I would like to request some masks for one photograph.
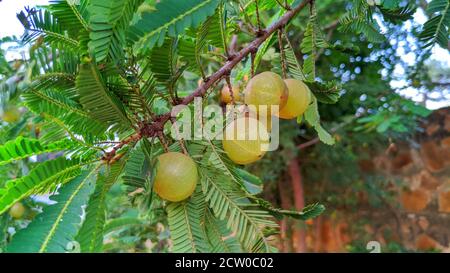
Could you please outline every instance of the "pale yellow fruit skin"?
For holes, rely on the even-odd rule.
[[[262,145],[269,143],[269,135],[265,126],[259,121],[253,118],[241,117],[229,123],[225,129],[224,138],[222,141],[224,151],[225,151],[230,159],[235,163],[243,165],[252,163],[262,158],[266,152],[262,149]],[[250,129],[247,125],[244,130],[239,130],[237,124],[246,122],[248,124],[249,120],[252,120],[258,126],[252,126]],[[249,139],[250,134],[255,132],[256,139]],[[234,137],[230,138],[226,137],[233,132],[233,126],[234,128]],[[259,128],[262,128],[262,135],[258,133]]]
[[[195,189],[198,179],[197,165],[190,157],[184,154],[176,152],[171,152],[160,155],[158,158],[157,170],[154,182],[154,191],[163,199],[174,202],[182,201],[191,196]]]
[[[231,103],[232,101],[231,93],[229,91],[228,85],[224,85],[224,86],[221,91],[221,101],[227,104]],[[234,102],[240,102],[241,100],[240,89],[239,85],[234,85],[232,86]]]
[[[16,108],[7,108],[3,114],[2,117],[3,121],[10,123],[13,123],[18,121],[20,117],[20,113],[18,109]]]
[[[26,210],[25,206],[22,203],[18,202],[17,202],[10,208],[9,213],[12,218],[17,219],[21,219],[24,214]]]
[[[296,118],[304,113],[308,107],[310,103],[311,99],[311,93],[307,85],[303,82],[299,80],[293,79],[286,79],[285,82],[288,89],[288,93],[289,93],[287,102],[285,106],[280,110],[277,116],[283,119],[292,119]]]
[[[286,85],[281,77],[273,72],[268,71],[259,74],[255,76],[251,79],[246,87],[245,92],[245,103],[248,105],[253,105],[257,106],[264,105],[270,106],[271,105],[278,105],[280,109],[286,104],[287,99],[288,95],[288,91]]]

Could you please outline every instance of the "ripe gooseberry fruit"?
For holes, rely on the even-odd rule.
[[[159,156],[157,159],[158,163],[154,183],[154,191],[163,199],[174,202],[179,202],[191,196],[195,189],[198,179],[197,165],[190,157],[184,154],[176,152],[169,152]]]
[[[248,105],[254,105],[257,107],[263,105],[270,107],[272,105],[278,105],[280,109],[284,107],[287,101],[288,95],[288,91],[286,85],[281,77],[273,72],[268,71],[259,74],[253,77],[249,82],[245,90],[245,103]]]
[[[229,89],[227,84],[225,84],[222,89],[221,92],[221,101],[226,104],[231,103],[232,101],[232,97]],[[239,85],[232,85],[232,87],[234,102],[238,102],[241,101],[240,89]]]
[[[25,206],[22,203],[18,202],[17,202],[10,208],[9,213],[12,218],[17,219],[21,219],[24,214],[26,210]]]
[[[3,113],[2,118],[5,122],[11,123],[14,123],[18,121],[20,117],[20,111],[15,107],[7,107]]]
[[[308,107],[311,100],[311,93],[307,85],[303,82],[299,80],[293,79],[286,79],[285,82],[288,89],[288,99],[286,105],[282,108],[280,110],[277,116],[283,119],[292,119],[297,117],[301,115],[305,112]]]
[[[263,148],[263,145],[268,145],[269,141],[269,135],[265,126],[261,122],[254,118],[248,117],[241,117],[229,123],[225,129],[222,142],[224,150],[232,161],[238,164],[250,164],[262,158],[266,152]]]

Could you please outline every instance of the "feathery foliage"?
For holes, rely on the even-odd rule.
[[[306,111],[304,115],[304,119],[315,129],[318,134],[319,139],[324,143],[328,144],[329,145],[333,145],[335,142],[334,138],[324,129],[320,123],[320,115],[318,109],[318,104],[317,100],[314,95],[313,97],[312,95],[312,102]]]
[[[324,129],[320,123],[320,117],[318,109],[318,98],[320,98],[321,102],[334,103],[337,101],[339,94],[339,89],[332,83],[324,84],[316,81],[315,63],[316,57],[316,52],[319,47],[323,48],[329,46],[322,36],[320,30],[317,30],[317,15],[314,5],[311,9],[310,18],[305,31],[305,36],[301,44],[301,50],[303,54],[308,54],[303,64],[303,70],[301,67],[289,41],[286,37],[287,44],[285,48],[286,52],[286,57],[289,72],[297,79],[302,80],[311,88],[312,93],[312,101],[303,116],[298,117],[299,124],[304,118],[316,131],[321,141],[329,145],[334,144],[334,141],[330,134]]]
[[[156,80],[160,83],[167,86],[172,82],[175,74],[176,54],[177,40],[172,38],[166,38],[161,46],[153,48],[150,54],[150,68]]]
[[[27,31],[24,37],[24,42],[31,42],[36,40],[40,43],[45,42],[57,47],[62,46],[66,46],[74,50],[76,50],[79,46],[79,42],[75,39],[69,36],[65,31],[63,27],[51,13],[47,10],[31,10],[27,15],[23,12],[18,14],[18,18],[22,23]]]
[[[113,130],[117,130],[122,131],[129,128],[131,125],[124,108],[115,94],[108,90],[103,79],[94,64],[89,62],[81,65],[80,71],[76,81],[77,89],[80,95],[80,102],[85,110],[89,113],[91,117],[100,122],[108,125],[113,126]]]
[[[389,8],[380,7],[380,10],[385,20],[390,22],[397,23],[405,21],[410,19],[413,18],[413,15],[416,11],[415,7],[411,5],[407,5],[403,7],[399,7],[388,9]]]
[[[117,181],[124,168],[126,160],[122,158],[122,160],[112,165],[103,173],[99,172],[94,191],[90,197],[89,201],[86,208],[86,214],[85,219],[77,235],[76,239],[80,245],[81,251],[84,252],[101,252],[102,249],[104,232],[106,217],[106,205],[105,203],[106,195],[115,182]]]
[[[256,209],[254,205],[250,203],[240,188],[227,177],[218,173],[213,175],[211,171],[207,172],[200,170],[201,176],[202,189],[208,203],[217,218],[227,221],[227,227],[237,234],[239,240],[246,251],[253,252],[270,252],[270,247],[269,240],[265,234],[265,227],[272,228],[278,227],[270,218],[270,215],[264,211]],[[260,243],[255,245],[255,241]]]
[[[103,135],[107,128],[106,124],[96,120],[89,115],[82,107],[81,104],[61,94],[50,89],[45,89],[41,91],[32,88],[25,92],[22,96],[26,105],[29,109],[37,114],[45,113],[47,115],[52,117],[53,121],[60,120],[68,129],[68,130],[85,137],[85,139],[93,139],[93,136],[98,136]]]
[[[325,209],[325,207],[319,203],[311,204],[303,208],[302,211],[294,211],[281,209],[273,207],[270,203],[262,199],[256,199],[257,203],[261,205],[261,207],[265,209],[271,213],[275,217],[280,220],[285,216],[300,220],[306,220],[314,218],[320,215]]]
[[[145,49],[149,49],[156,45],[162,46],[166,35],[173,37],[184,33],[186,27],[196,27],[209,16],[213,14],[220,1],[221,0],[187,0],[182,2],[175,0],[161,0],[156,6],[153,12],[143,14],[141,19],[134,25],[130,28],[129,35],[130,40],[136,43],[134,48]]]
[[[79,175],[81,166],[80,161],[76,159],[68,160],[63,157],[60,157],[54,160],[50,160],[40,164],[31,170],[29,174],[20,178],[6,182],[4,188],[0,188],[0,214],[4,212],[15,203],[28,196],[34,193],[40,193],[48,191],[50,189],[54,189],[58,184],[67,182],[75,176]]]
[[[315,81],[316,74],[315,71],[315,66],[316,52],[318,48],[327,46],[325,42],[317,25],[317,12],[314,4],[313,6],[312,4],[310,17],[307,25],[301,45],[301,50],[303,54],[307,55],[303,65],[303,72],[305,76],[308,81]]]
[[[286,38],[285,39],[286,43],[285,44],[284,50],[286,58],[288,72],[296,79],[304,81],[306,80],[306,76],[304,74],[301,64],[300,64],[292,46],[292,45],[289,40],[285,35],[282,36]],[[305,48],[305,50],[310,51],[312,51],[312,48],[308,49]],[[312,37],[308,37],[309,40]]]
[[[231,232],[228,228],[225,220],[220,220],[216,218],[209,208],[206,214],[205,220],[205,224],[206,232],[209,243],[211,247],[211,252],[216,253],[235,253],[242,252],[242,250],[238,240]]]
[[[123,179],[126,185],[137,187],[136,188],[145,186],[147,180],[145,176],[144,169],[144,164],[146,161],[146,157],[140,141],[129,153],[129,158],[125,166]]]
[[[171,237],[174,243],[174,247],[173,251],[176,252],[204,253],[209,251],[209,245],[207,244],[206,233],[204,228],[206,208],[207,208],[203,194],[199,185],[192,196],[187,201],[171,203],[167,206],[168,222],[171,234]]]
[[[65,0],[51,0],[48,8],[54,16],[55,16],[59,23],[64,25],[64,27],[72,37],[77,37],[83,33],[89,31],[89,14],[88,7],[91,0],[79,0],[75,1]]]
[[[89,46],[94,53],[95,58],[97,62],[101,62],[107,57],[115,63],[123,61],[124,55],[124,46],[126,43],[126,31],[135,12],[143,0],[119,0],[115,1],[103,0],[98,1],[91,1],[89,8],[88,8],[91,15],[90,18],[89,26],[91,30],[90,35],[91,40]]]
[[[69,252],[68,245],[73,241],[81,223],[82,206],[86,204],[91,193],[96,169],[89,171],[85,171],[79,176],[59,189],[59,194],[55,195],[54,199],[57,203],[49,206],[44,209],[28,227],[15,234],[12,241],[7,248],[7,252],[32,253],[42,253],[46,252],[53,253]]]
[[[224,6],[220,5],[212,16],[209,16],[203,24],[199,28],[196,35],[195,44],[195,58],[196,64],[200,71],[203,78],[205,79],[206,77],[204,69],[202,62],[201,57],[204,52],[207,45],[210,45],[228,52],[226,43],[227,35],[224,23],[225,20],[223,12],[223,7]]]
[[[20,136],[14,140],[9,141],[0,147],[0,165],[7,164],[14,161],[24,159],[34,155],[38,155],[43,153],[47,153],[64,150],[73,147],[74,143],[68,140],[63,140],[46,145],[41,144],[39,140],[33,139],[29,139]]]
[[[435,16],[430,19],[424,24],[423,29],[419,36],[421,40],[425,43],[423,47],[430,47],[436,43],[443,48],[448,48],[448,43],[450,31],[450,1],[446,0],[432,0],[428,5],[427,12]]]
[[[369,6],[368,2],[364,0],[352,0],[353,7],[340,19],[340,25],[339,29],[344,32],[352,31],[358,34],[363,34],[370,42],[377,43],[385,41],[385,37],[380,32],[380,28],[378,24],[372,17],[372,11]]]
[[[336,103],[339,99],[340,95],[339,92],[340,92],[342,88],[341,87],[338,83],[333,81],[329,82],[320,82],[316,81],[312,82],[307,81],[304,83],[306,83],[319,102],[323,103],[332,104]]]

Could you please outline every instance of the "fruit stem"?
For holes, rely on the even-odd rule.
[[[255,74],[255,65],[256,51],[252,51],[251,54],[251,77],[253,78]]]
[[[234,95],[232,86],[231,82],[230,77],[228,74],[227,76],[225,76],[226,83],[228,87],[230,94],[231,100],[231,104],[234,105],[235,103]]]
[[[258,33],[261,33],[262,28],[261,27],[260,16],[259,12],[259,8],[258,1],[260,0],[255,0],[256,9],[257,23],[258,29]]]
[[[287,76],[286,57],[283,45],[282,39],[283,27],[281,27],[278,31],[278,39],[280,54],[281,60],[281,64],[283,79],[286,79],[287,77]]]
[[[171,117],[171,123],[175,126],[175,130],[177,138],[183,153],[186,155],[190,155],[189,154],[186,147],[184,139],[180,137],[179,132],[179,128],[177,122],[176,124],[176,119],[173,117]]]
[[[169,150],[168,145],[163,133],[160,131],[158,131],[157,134],[157,136],[160,141],[162,145],[164,150],[166,153],[170,151]]]

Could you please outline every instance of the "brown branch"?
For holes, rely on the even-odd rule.
[[[338,18],[337,20],[336,20],[325,26],[324,27],[323,29],[326,30],[334,29],[338,26],[340,21],[339,20]]]
[[[253,51],[257,51],[260,45],[272,35],[276,31],[284,26],[297,14],[312,0],[306,0],[299,4],[298,6],[287,12],[285,14],[280,20],[271,26],[262,31],[264,33],[259,37],[258,37],[252,42],[247,46],[238,52],[236,54],[233,59],[228,61],[216,72],[210,76],[208,80],[202,84],[191,94],[183,99],[181,103],[183,105],[187,105],[193,101],[195,97],[203,96],[210,87],[224,76],[230,73],[232,69]],[[164,124],[169,118],[171,114],[165,114],[168,115],[165,119]]]
[[[434,85],[443,86],[448,87],[446,86],[450,86],[450,82],[444,82],[432,81],[434,82],[430,82]]]
[[[308,147],[312,146],[320,142],[320,141],[319,137],[317,137],[311,140],[298,145],[297,148],[300,149],[304,149]]]
[[[228,75],[225,77],[227,86],[228,87],[231,99],[231,104],[233,104],[234,106],[235,102],[234,93],[233,88],[231,82],[230,76]]]
[[[139,133],[136,133],[118,143],[118,144],[111,149],[113,150],[105,154],[102,158],[102,160],[107,162],[110,163],[112,162],[114,158],[115,159],[117,151],[121,149],[124,146],[132,142],[135,142],[141,139],[142,137],[143,136]],[[114,160],[115,162],[116,161],[118,160]]]
[[[260,17],[259,10],[259,6],[258,1],[260,0],[255,0],[255,5],[256,11],[257,21],[258,31],[260,34],[262,29],[261,26]]]
[[[288,168],[289,174],[291,178],[292,188],[294,200],[295,209],[300,211],[305,207],[304,195],[303,178],[302,180],[301,170],[297,158],[293,158],[288,164]],[[301,253],[306,251],[306,235],[304,227],[298,226],[294,228],[292,237],[294,245],[295,251]]]

